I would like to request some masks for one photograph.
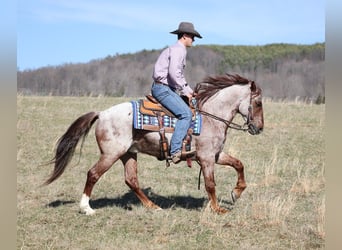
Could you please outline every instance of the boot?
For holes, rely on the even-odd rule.
[[[171,158],[172,162],[176,164],[180,162],[181,160],[185,160],[185,159],[193,157],[196,153],[196,150],[191,150],[189,151],[185,151],[183,152],[179,151],[171,156]]]

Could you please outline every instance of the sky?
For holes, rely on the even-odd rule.
[[[216,0],[128,0],[124,1],[113,0],[17,0],[17,69],[22,70],[28,70],[48,66],[56,66],[68,63],[86,63],[95,59],[100,59],[118,54],[133,53],[144,50],[161,49],[176,42],[177,36],[169,33],[178,28],[179,23],[183,21],[192,22],[198,32],[202,35],[202,39],[196,38],[193,45],[262,45],[275,43],[312,44],[319,42],[325,42],[325,0],[319,0]]]

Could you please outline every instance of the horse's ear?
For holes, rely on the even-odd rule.
[[[256,89],[256,85],[254,81],[250,81],[250,86],[251,92],[255,92],[257,88]]]

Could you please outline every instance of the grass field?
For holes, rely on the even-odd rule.
[[[98,150],[92,129],[84,144],[81,158],[78,150],[72,162],[60,179],[48,186],[40,186],[52,171],[52,166],[40,165],[52,158],[55,143],[73,121],[83,113],[94,110],[101,110],[129,99],[119,98],[75,97],[30,97],[17,95],[17,249],[249,249],[324,249],[325,237],[325,106],[299,103],[281,103],[268,101],[264,101],[264,115],[265,123],[264,132],[257,136],[237,131],[229,131],[227,141],[224,150],[241,160],[245,166],[247,188],[235,205],[230,206],[230,193],[236,182],[236,174],[233,169],[217,166],[215,171],[217,194],[222,206],[232,208],[228,214],[220,215],[211,212],[207,207],[207,196],[202,178],[200,191],[197,187],[199,169],[197,163],[190,169],[183,163],[165,169],[165,163],[144,155],[138,155],[140,185],[153,201],[164,209],[160,211],[152,211],[143,207],[124,182],[122,163],[116,163],[99,181],[94,188],[91,204],[97,213],[93,216],[86,216],[78,212],[79,204],[86,178],[86,173],[98,158]]]

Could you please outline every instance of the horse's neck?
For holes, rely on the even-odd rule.
[[[234,118],[238,109],[240,103],[243,98],[246,94],[246,86],[240,85],[233,85],[233,86],[220,90],[217,94],[210,98],[208,100],[203,106],[203,110],[223,119],[230,121]]]

